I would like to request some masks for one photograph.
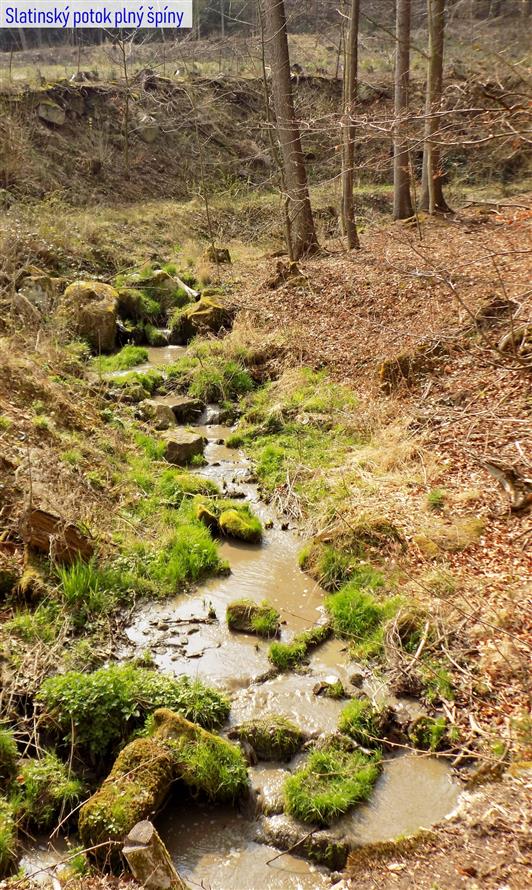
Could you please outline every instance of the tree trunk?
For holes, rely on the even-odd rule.
[[[395,96],[394,166],[394,219],[408,219],[414,215],[410,189],[410,172],[408,142],[405,136],[405,128],[404,115],[408,112],[409,102],[410,50],[411,14],[411,0],[397,0],[396,19],[396,41]]]
[[[440,164],[440,152],[436,142],[440,118],[437,112],[440,110],[443,90],[443,73],[445,14],[445,0],[428,0],[429,46],[429,55],[426,97],[424,147],[422,181],[421,209],[433,213],[437,212],[444,213],[450,211],[443,195],[442,184],[442,174]]]
[[[342,212],[343,227],[349,250],[360,248],[356,225],[353,193],[354,179],[355,139],[355,130],[352,120],[357,94],[358,62],[358,40],[360,9],[360,0],[352,0],[350,9],[348,33],[345,48],[346,57],[344,73],[344,102],[342,180],[342,191],[343,195]]]
[[[266,38],[270,58],[272,90],[276,119],[276,125],[280,147],[287,193],[293,254],[295,261],[307,254],[315,252],[318,247],[311,207],[305,166],[298,124],[296,120],[292,88],[284,0],[263,0]]]

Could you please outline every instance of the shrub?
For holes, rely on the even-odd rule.
[[[351,809],[356,804],[368,799],[379,774],[379,755],[369,756],[359,751],[352,752],[344,749],[339,745],[332,743],[324,749],[313,751],[304,766],[286,780],[284,787],[284,797],[288,814],[306,823],[320,825],[328,825]]]
[[[76,806],[83,792],[83,785],[79,780],[71,776],[67,767],[52,752],[47,752],[41,759],[24,762],[17,777],[18,791],[14,798],[14,804],[17,816],[25,823],[39,830],[46,830],[52,827],[58,815],[65,809],[71,809]]]
[[[330,625],[326,624],[324,625],[318,625],[295,636],[293,640],[289,643],[275,642],[271,644],[268,655],[271,662],[281,671],[292,669],[305,660],[309,652],[327,640],[331,635],[332,629]]]
[[[87,751],[93,759],[106,757],[126,740],[133,730],[141,726],[148,715],[158,708],[166,707],[205,727],[216,727],[224,722],[229,712],[229,703],[225,696],[197,681],[192,681],[186,676],[175,678],[128,665],[114,665],[91,673],[72,672],[45,680],[37,696],[43,706],[50,725],[56,724],[63,734],[63,740],[69,744],[74,744]]]

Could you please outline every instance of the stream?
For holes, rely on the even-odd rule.
[[[125,632],[127,640],[118,656],[126,660],[150,651],[158,668],[166,673],[196,677],[227,692],[232,700],[228,729],[244,720],[275,713],[287,716],[310,736],[335,730],[340,712],[347,702],[313,694],[317,681],[341,679],[348,696],[361,689],[378,702],[390,702],[414,717],[421,709],[417,702],[392,698],[382,679],[350,659],[345,643],[331,639],[312,653],[307,672],[271,675],[267,640],[228,630],[225,618],[227,603],[243,597],[259,602],[266,599],[281,612],[282,641],[324,619],[324,591],[298,568],[298,556],[303,540],[292,530],[283,530],[280,517],[260,499],[246,455],[223,444],[232,430],[217,423],[217,406],[209,406],[196,428],[208,441],[205,451],[207,466],[193,471],[214,480],[229,497],[245,497],[266,527],[261,546],[222,541],[219,554],[230,563],[231,575],[210,579],[193,593],[140,605]],[[298,824],[282,813],[281,797],[284,778],[305,760],[302,753],[287,764],[265,764],[249,767],[251,785],[271,815],[260,818],[229,807],[212,807],[199,802],[171,799],[156,824],[179,870],[188,884],[211,890],[302,890],[331,886],[330,871],[288,853],[282,853],[274,840]],[[327,833],[354,846],[393,839],[432,825],[456,809],[460,790],[446,761],[426,755],[386,755],[384,767],[370,800],[339,820]],[[182,347],[150,348],[148,368],[172,362],[184,351]],[[32,852],[30,872],[37,863],[42,869],[44,856]]]

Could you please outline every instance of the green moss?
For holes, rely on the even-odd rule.
[[[248,599],[242,599],[228,604],[226,614],[228,627],[233,631],[252,633],[266,638],[277,636],[280,630],[279,621],[280,613],[266,601],[258,604]]]
[[[409,739],[413,746],[421,750],[436,752],[444,748],[448,742],[447,729],[447,721],[445,717],[432,718],[427,716],[421,716],[414,721],[408,733]]]
[[[17,778],[17,793],[14,799],[17,818],[38,830],[46,830],[51,828],[62,811],[68,812],[76,806],[83,792],[83,785],[79,780],[71,775],[67,766],[61,762],[55,754],[47,751],[40,759],[23,762]]]
[[[379,760],[378,755],[369,756],[359,751],[348,751],[333,743],[324,749],[312,752],[304,766],[286,780],[284,787],[284,796],[287,812],[302,822],[318,825],[328,825],[347,812],[357,804],[368,799],[379,774]]]
[[[245,514],[243,509],[232,508],[221,513],[219,520],[219,525],[221,533],[229,537],[249,543],[259,543],[262,539],[262,525],[259,519],[249,514]]]
[[[118,312],[120,317],[136,322],[140,322],[144,321],[153,323],[161,318],[162,311],[160,303],[155,299],[148,295],[140,288],[122,287],[120,282],[118,285],[119,302],[118,300]]]
[[[172,469],[164,471],[160,476],[157,482],[156,487],[158,498],[163,498],[166,502],[172,506],[177,507],[188,497],[199,495],[215,496],[219,494],[219,488],[215,483],[208,479],[202,477]]]
[[[164,384],[164,376],[158,371],[154,369],[150,369],[143,372],[133,371],[111,379],[109,382],[113,387],[117,387],[121,389],[131,389],[135,386],[139,386],[148,393],[152,395]]]
[[[127,665],[114,665],[91,673],[71,672],[45,680],[37,696],[44,709],[44,719],[50,727],[60,731],[65,744],[74,744],[95,758],[104,758],[126,740],[133,730],[142,725],[148,715],[159,707],[168,707],[206,727],[221,726],[229,712],[229,703],[225,696],[197,681],[192,681],[185,676],[176,678]]]
[[[153,325],[148,323],[144,324],[144,336],[149,346],[154,347],[163,347],[167,345],[167,337],[165,333]]]
[[[93,359],[92,366],[100,373],[107,373],[116,371],[127,370],[138,365],[145,363],[148,359],[148,351],[143,347],[129,345],[123,347],[118,353],[108,356],[98,356]]]
[[[280,715],[269,715],[261,719],[251,720],[241,725],[234,730],[234,734],[239,740],[249,742],[260,760],[273,761],[289,761],[303,746],[305,739],[304,735],[298,727],[285,717]]]
[[[310,651],[323,643],[330,637],[332,630],[330,625],[318,625],[295,636],[293,640],[289,643],[275,642],[271,644],[268,655],[269,659],[279,670],[284,671],[292,669],[303,662]]]
[[[0,726],[0,788],[4,788],[11,782],[16,772],[18,756],[17,746],[13,732],[13,730],[5,726]]]
[[[14,814],[12,805],[5,799],[0,796],[0,879],[7,877],[12,870],[16,860],[17,838],[17,832]]]
[[[382,736],[383,723],[386,718],[386,709],[376,707],[367,699],[352,699],[345,707],[339,717],[338,728],[359,743],[367,747],[373,747],[379,744]]]

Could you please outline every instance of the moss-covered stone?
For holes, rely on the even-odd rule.
[[[259,604],[247,599],[240,599],[229,604],[226,611],[227,623],[230,630],[248,633],[268,638],[278,636],[280,629],[279,621],[280,615],[266,600]]]
[[[233,729],[230,736],[251,744],[258,758],[267,761],[289,761],[301,748],[306,740],[302,731],[293,723],[285,717],[280,715],[270,715],[260,719],[250,720]]]
[[[215,513],[210,510],[205,504],[201,503],[196,505],[195,513],[196,511],[196,518],[209,528],[212,532],[218,532],[219,530],[218,518]]]
[[[377,707],[368,699],[354,699],[347,704],[340,715],[338,726],[341,732],[345,733],[353,739],[366,747],[374,747],[379,745],[384,739],[393,723],[393,710],[387,706]]]
[[[428,716],[420,716],[414,720],[408,731],[408,736],[409,740],[413,746],[421,750],[434,752],[444,749],[449,742],[446,717],[433,718]]]
[[[201,297],[199,301],[186,306],[182,311],[174,315],[171,322],[171,342],[178,345],[184,345],[195,336],[201,333],[218,333],[223,327],[228,328],[231,323],[231,316],[228,310],[220,304],[211,299]]]
[[[137,823],[159,809],[174,781],[179,778],[195,795],[199,793],[214,802],[235,800],[247,788],[247,770],[242,753],[237,747],[167,709],[158,709],[153,716],[151,737],[135,739],[121,751],[106,781],[81,809],[79,821],[80,836],[85,846],[121,841]],[[104,849],[106,853],[113,852],[114,847]]]
[[[92,349],[97,353],[101,352],[105,353],[113,351],[115,345],[118,302],[118,293],[114,288],[101,282],[93,281],[77,281],[67,287],[61,300],[58,314],[62,321],[66,323],[72,333],[87,340]]]
[[[282,671],[293,669],[306,660],[309,653],[328,639],[332,633],[332,627],[328,624],[315,626],[295,636],[290,643],[276,642],[271,644],[268,655],[269,659],[275,667]]]
[[[237,509],[231,509],[223,512],[219,518],[219,524],[221,532],[225,535],[249,543],[259,543],[262,539],[262,527],[260,521],[251,515],[247,516]]]

